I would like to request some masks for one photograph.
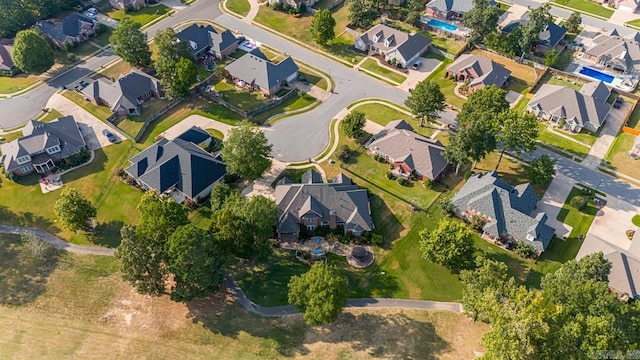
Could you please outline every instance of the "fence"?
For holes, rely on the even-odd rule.
[[[250,111],[246,111],[239,108],[229,103],[216,94],[204,90],[200,87],[197,87],[201,94],[225,107],[230,110],[238,114],[246,119],[248,119],[260,113],[279,105],[293,96],[298,94],[298,90],[294,88],[292,89],[282,96],[277,98],[271,102]]]
[[[351,28],[347,25],[345,28],[345,32],[346,32],[356,37],[356,38],[361,36],[362,34],[355,30]]]
[[[553,68],[549,68],[549,70],[553,75],[557,75],[561,76],[584,83],[593,81],[584,78],[573,73],[569,73],[559,70]],[[640,96],[635,94],[624,91],[617,88],[613,88],[615,92],[621,95],[623,95],[636,101],[640,100]],[[608,88],[612,88],[612,87],[606,84]]]
[[[179,100],[174,100],[147,118],[145,122],[135,137],[135,142],[138,142],[142,137],[148,127],[152,122],[165,113],[180,103],[183,99],[177,99]]]
[[[430,46],[429,50],[437,55],[439,55],[452,60],[455,60],[455,55],[447,53],[447,52],[433,46],[433,45],[431,46]]]

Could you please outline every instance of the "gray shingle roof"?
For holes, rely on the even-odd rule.
[[[539,35],[539,43],[546,46],[551,47],[555,47],[566,34],[567,30],[564,25],[560,26],[552,22],[548,22],[547,26]]]
[[[44,150],[55,145],[60,145],[61,152],[55,154],[56,157],[65,158],[78,152],[86,147],[85,141],[81,134],[77,124],[72,116],[67,116],[59,118],[48,123],[45,123],[33,120],[29,121],[22,130],[24,136],[13,141],[0,145],[0,150],[2,153],[2,162],[6,171],[11,171],[23,165],[19,165],[16,160],[20,157],[33,154]]]
[[[373,45],[377,48],[387,52],[396,49],[401,56],[406,62],[417,54],[424,52],[427,47],[431,44],[431,39],[420,34],[409,34],[399,30],[395,29],[383,24],[376,24],[358,38],[368,45]],[[389,41],[385,46],[385,40]]]
[[[192,199],[209,186],[216,182],[226,174],[226,165],[193,143],[183,140],[179,137],[171,141],[164,138],[130,159],[131,164],[125,171],[130,175],[145,184],[159,193],[175,188]]]
[[[387,156],[394,162],[403,162],[412,169],[432,180],[438,177],[444,170],[448,163],[443,155],[444,147],[439,141],[435,141],[417,134],[413,132],[409,124],[402,120],[397,120],[391,122],[377,134],[375,136],[375,140],[368,145],[368,148],[382,155]]]
[[[280,83],[284,82],[292,75],[298,71],[298,67],[290,56],[276,64],[268,61],[262,52],[255,48],[254,50],[231,63],[224,68],[234,77],[243,81],[248,84],[254,84],[265,89],[271,89]]]
[[[94,27],[95,21],[81,14],[76,12],[77,13],[72,13],[63,19],[62,23],[54,23],[50,21],[46,21],[42,20],[37,22],[34,26],[39,29],[41,33],[59,41],[62,42],[66,41],[67,37],[76,37],[81,33],[82,23],[87,23]]]
[[[137,108],[138,106],[138,98],[149,92],[161,92],[161,87],[159,80],[143,72],[134,69],[130,73],[113,82],[105,78],[100,78],[94,81],[81,91],[87,97],[94,99],[100,98],[109,104],[110,109],[115,112],[120,108],[127,110]]]
[[[593,39],[592,44],[585,52],[588,55],[597,57],[601,61],[613,66],[621,68],[628,72],[633,72],[640,71],[640,33],[633,33],[626,37],[620,36],[617,31],[613,30],[602,34]]]
[[[193,126],[178,136],[177,138],[182,139],[182,140],[196,144],[201,144],[212,138],[212,137],[208,132],[201,128],[196,126]]]
[[[11,70],[14,66],[12,58],[13,45],[13,41],[8,39],[3,39],[0,42],[0,70]]]
[[[472,86],[476,84],[481,83],[487,86],[493,85],[502,86],[509,77],[511,73],[509,70],[491,60],[477,55],[467,54],[463,54],[456,59],[447,69],[449,71],[457,74],[464,71],[468,72],[473,71],[477,76],[470,83]]]
[[[606,102],[610,92],[601,81],[585,84],[579,92],[567,87],[555,85],[545,84],[541,87],[528,104],[528,108],[532,111],[537,110],[552,114],[560,118],[570,120],[574,119],[577,124],[581,126],[590,123],[598,127],[602,125],[610,111],[610,107]]]
[[[323,181],[322,177],[319,173],[312,169],[311,169],[307,171],[301,176],[301,183],[305,184],[318,183],[323,183]]]
[[[190,51],[194,54],[210,46],[215,52],[219,53],[227,48],[237,42],[236,37],[229,30],[225,30],[221,33],[219,33],[210,25],[204,26],[200,26],[195,23],[177,33],[178,38],[182,41],[187,42]]]
[[[519,241],[523,241],[533,246],[536,250],[545,251],[553,236],[554,230],[546,224],[546,214],[540,213],[535,219],[528,215],[537,205],[538,199],[530,184],[522,184],[514,187],[501,180],[495,171],[489,173],[473,175],[452,199],[453,204],[459,214],[463,214],[469,209],[481,214],[489,219],[483,230],[496,238],[507,234]]]
[[[473,9],[474,5],[472,0],[432,0],[425,6],[436,9],[443,12],[447,12],[452,11],[458,13],[464,13],[469,11]]]
[[[344,222],[345,230],[350,230],[358,232],[365,231],[371,231],[374,227],[370,212],[369,200],[365,189],[359,189],[344,177],[342,183],[277,184],[275,194],[279,212],[278,233],[292,233],[300,231],[300,217],[310,211],[319,214],[322,222],[330,222],[330,212],[335,212],[338,223]]]

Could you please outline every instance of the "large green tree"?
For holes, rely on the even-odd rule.
[[[241,125],[230,130],[224,141],[224,146],[222,150],[222,156],[227,165],[227,170],[231,173],[239,176],[244,179],[253,180],[261,177],[264,172],[270,168],[271,162],[269,155],[272,147],[268,142],[264,134],[258,127],[254,126],[247,122],[243,122]]]
[[[521,48],[523,51],[528,53],[539,40],[539,33],[545,29],[548,24],[552,19],[549,11],[551,7],[549,3],[545,3],[535,9],[531,9],[529,13],[529,20],[526,26],[524,26],[521,42]]]
[[[20,30],[32,26],[38,19],[46,19],[58,15],[59,12],[72,9],[81,2],[78,0],[0,0],[0,29],[0,38],[7,37],[12,37]]]
[[[188,96],[190,87],[196,81],[197,71],[193,57],[189,51],[187,43],[179,40],[175,31],[171,28],[167,28],[157,32],[154,38],[154,42],[157,48],[158,55],[155,59],[153,64],[158,76],[165,87],[167,95],[172,98],[183,98]]]
[[[354,110],[345,116],[341,121],[340,125],[345,134],[346,135],[351,138],[359,138],[363,133],[363,129],[365,125],[366,121],[366,117],[365,113],[360,111]]]
[[[490,0],[473,0],[473,8],[465,13],[463,19],[464,25],[472,29],[471,38],[472,42],[480,42],[489,34],[495,30],[499,16],[500,17],[501,13],[500,9],[496,6],[494,2]]]
[[[542,185],[549,184],[553,179],[556,173],[555,167],[556,159],[551,159],[548,155],[544,154],[539,157],[532,160],[529,165],[525,170],[527,177],[531,183],[536,184]]]
[[[496,167],[496,171],[506,150],[520,156],[521,152],[530,153],[536,148],[536,141],[538,137],[538,121],[537,117],[529,113],[522,113],[516,110],[510,109],[498,115],[498,121],[500,128],[499,132],[497,136],[498,140],[501,144],[502,148]]]
[[[420,232],[420,238],[419,243],[423,258],[434,262],[443,266],[452,271],[456,271],[470,267],[473,261],[473,255],[475,250],[473,244],[473,232],[463,223],[455,219],[442,219],[434,230],[430,231],[424,230]]]
[[[96,209],[77,189],[73,188],[67,187],[62,192],[54,205],[54,213],[56,217],[56,221],[60,223],[63,227],[75,232],[76,231],[87,227],[88,221],[96,216]]]
[[[314,41],[321,45],[324,45],[331,41],[335,38],[335,33],[334,29],[336,22],[334,18],[333,18],[329,9],[320,9],[314,16],[311,23],[310,28],[311,33],[313,37]]]
[[[197,68],[195,64],[191,59],[183,57],[179,59],[175,66],[175,76],[164,80],[163,83],[167,88],[166,94],[173,99],[182,99],[190,96],[190,90],[192,85],[196,82],[197,76]]]
[[[109,39],[114,49],[114,53],[122,58],[126,62],[135,67],[148,67],[151,63],[151,52],[147,40],[147,35],[141,31],[141,24],[129,18],[125,18],[113,32]]]
[[[46,38],[36,29],[29,29],[18,32],[15,39],[13,48],[12,57],[15,64],[21,71],[28,73],[41,73],[49,70],[54,63],[54,52]]]
[[[348,0],[349,14],[349,19],[351,26],[362,29],[366,29],[370,28],[373,23],[379,16],[379,12],[376,1],[372,0]]]
[[[476,258],[476,268],[472,270],[463,270],[460,274],[460,279],[464,285],[461,302],[466,313],[470,314],[474,320],[480,320],[488,323],[496,314],[499,309],[499,305],[515,285],[515,281],[508,273],[508,268],[503,262],[492,260],[480,256]]]
[[[569,33],[577,34],[582,21],[581,14],[578,12],[574,11],[566,21],[565,24],[566,28]]]
[[[420,126],[424,126],[426,121],[435,121],[440,111],[444,110],[445,104],[445,99],[444,95],[441,91],[439,85],[433,80],[426,79],[418,83],[409,96],[405,101],[405,105],[412,110],[413,114],[420,119]]]
[[[330,323],[337,319],[346,303],[347,295],[347,285],[346,281],[335,268],[316,262],[306,274],[291,277],[288,286],[289,287],[288,298],[289,302],[302,312],[304,318],[309,325],[318,325]]]
[[[223,267],[224,263],[214,240],[208,232],[192,224],[179,227],[171,236],[168,241],[169,270],[174,276],[175,284],[172,289],[171,299],[175,301],[187,302],[197,298],[203,298],[219,288],[223,281],[224,277]]]
[[[222,208],[227,200],[236,190],[232,189],[228,184],[222,183],[216,183],[212,189],[210,197],[210,206],[212,211],[214,212]]]

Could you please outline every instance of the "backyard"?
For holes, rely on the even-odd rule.
[[[570,8],[582,13],[594,15],[608,19],[614,14],[614,10],[608,8],[595,2],[590,1],[586,0],[551,0],[551,2],[560,5]]]
[[[247,15],[249,13],[250,9],[250,5],[248,0],[226,0],[225,2],[225,6],[231,11],[243,17]]]
[[[412,126],[415,132],[426,137],[432,136],[434,130],[430,127],[420,127],[418,121],[413,116],[400,111],[381,103],[367,103],[369,104],[356,105],[350,109],[364,112],[367,119],[372,121],[380,125],[385,126],[391,121],[400,119],[404,120]]]
[[[396,85],[400,84],[406,80],[405,76],[400,74],[393,70],[381,65],[379,65],[377,60],[372,58],[367,58],[360,66],[361,68],[367,70],[384,79],[388,80],[392,83]]]
[[[250,111],[260,107],[269,103],[270,99],[263,96],[262,92],[258,91],[250,91],[246,89],[239,89],[232,83],[228,83],[224,80],[215,83],[215,89],[225,101],[245,111]]]
[[[143,25],[144,25],[162,16],[170,11],[172,9],[162,4],[158,4],[160,5],[148,6],[136,11],[125,13],[124,9],[112,9],[105,14],[117,21],[121,21],[127,18],[129,18]]]
[[[164,107],[168,105],[169,101],[155,98],[147,99],[143,104],[140,105],[140,115],[139,115],[118,118],[112,123],[135,139],[147,119],[156,113]]]
[[[493,60],[493,61],[502,65],[506,68],[511,71],[511,77],[516,78],[521,80],[530,86],[534,83],[539,76],[541,76],[544,70],[537,70],[527,65],[518,63],[513,60],[489,51],[476,49],[471,52],[472,54],[481,56],[485,58]]]

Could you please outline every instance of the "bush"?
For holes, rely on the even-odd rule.
[[[360,243],[364,245],[380,246],[383,244],[383,240],[382,235],[378,234],[374,232],[365,232],[361,238],[360,239]]]
[[[477,232],[481,232],[486,224],[486,220],[480,216],[476,215],[473,215],[469,220],[470,226],[473,230]]]
[[[348,160],[350,158],[351,152],[348,146],[346,145],[342,145],[340,149],[339,156],[340,160],[344,161],[343,162]]]
[[[566,120],[564,119],[560,119],[558,122],[558,126],[561,127],[565,127],[566,123]]]
[[[387,179],[392,180],[394,179],[394,174],[393,176],[392,172],[388,171],[385,176]]]
[[[438,206],[441,208],[443,213],[447,215],[453,215],[454,213],[454,206],[450,199],[447,198],[443,198],[438,202]]]
[[[67,53],[67,59],[72,62],[76,60],[76,55],[73,53]]]
[[[536,255],[534,247],[530,245],[523,242],[518,242],[515,247],[515,252],[521,256],[525,258],[535,258]]]
[[[587,201],[585,196],[579,195],[578,196],[574,196],[570,201],[570,205],[576,209],[578,210],[582,210],[582,209],[586,204]]]
[[[465,173],[464,178],[465,181],[469,179],[470,177],[474,175],[474,172],[472,171],[467,171],[469,172]]]
[[[88,151],[83,149],[79,153],[72,155],[65,160],[65,162],[61,163],[59,167],[64,170],[72,168],[88,162],[91,156],[91,155]]]
[[[68,52],[72,50],[73,47],[71,43],[65,42],[64,45],[65,48]]]
[[[407,180],[402,177],[398,177],[396,180],[397,183],[402,186],[406,186],[407,184]]]
[[[224,183],[228,184],[231,183],[235,182],[236,178],[237,177],[233,174],[227,173],[224,177]]]
[[[433,183],[431,179],[428,178],[424,180],[423,185],[426,189],[431,189],[433,185]]]

